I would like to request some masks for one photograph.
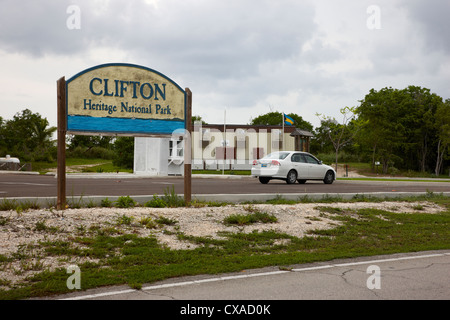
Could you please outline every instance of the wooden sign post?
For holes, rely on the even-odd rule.
[[[58,144],[57,149],[57,210],[64,210],[66,206],[66,141],[65,143],[66,135],[66,85],[65,78],[63,77],[57,81],[57,141]]]
[[[186,135],[187,139],[185,139],[184,144],[184,194],[185,204],[189,205],[191,201],[191,177],[192,157],[191,153],[192,149],[191,147],[192,135],[192,93],[189,88],[186,88],[186,131],[187,131]]]

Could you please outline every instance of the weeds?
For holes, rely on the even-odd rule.
[[[244,214],[237,214],[231,215],[224,219],[223,223],[227,225],[236,225],[240,226],[252,224],[260,222],[261,223],[273,223],[277,222],[277,218],[273,215],[269,215],[268,213],[257,211],[255,211],[251,213],[246,215]]]
[[[277,218],[273,215],[269,215],[268,213],[264,212],[262,212],[258,209],[253,206],[249,205],[248,206],[244,206],[244,210],[250,213],[250,214],[244,216],[244,220],[247,220],[249,224],[258,222],[263,223],[275,223],[277,222]]]
[[[181,207],[185,206],[185,202],[183,198],[179,196],[175,193],[174,187],[173,185],[171,189],[167,188],[164,192],[164,196],[162,198],[166,204],[167,207]]]
[[[144,206],[149,207],[163,208],[164,207],[181,207],[185,206],[185,203],[184,198],[179,196],[175,193],[174,187],[173,185],[171,189],[167,188],[164,191],[164,196],[158,198],[157,194],[153,195],[153,199],[145,203]]]
[[[172,226],[178,223],[178,221],[165,217],[161,216],[155,219],[154,219],[150,217],[142,217],[139,222],[142,225],[147,228],[151,229],[155,229],[164,225]]]
[[[17,201],[15,200],[7,199],[3,199],[0,203],[0,209],[1,211],[5,211],[14,210],[19,206]]]
[[[111,201],[107,198],[103,199],[101,201],[101,207],[112,207],[113,205],[112,201]]]
[[[50,233],[55,233],[59,231],[59,228],[57,227],[51,226],[47,226],[45,221],[37,221],[35,227],[35,231]]]
[[[136,205],[136,201],[129,196],[120,196],[116,202],[115,206],[119,208],[128,208],[135,207]]]
[[[140,221],[139,219],[139,224],[140,224],[146,228],[151,229],[155,229],[159,226],[158,225],[151,217],[141,217]]]
[[[153,195],[153,199],[145,203],[144,206],[149,207],[158,208],[162,208],[167,206],[166,202],[162,199],[157,196],[158,195]]]
[[[37,202],[38,201],[25,200],[27,201],[20,202],[14,199],[7,199],[5,198],[0,201],[0,211],[7,211],[14,210],[18,213],[20,213],[33,209],[39,209],[40,207]]]
[[[174,225],[179,221],[165,217],[161,216],[155,220],[155,222],[161,225],[167,225],[172,226],[170,225]]]
[[[116,220],[116,224],[119,225],[131,225],[131,224],[134,219],[133,217],[126,216],[124,213],[123,215],[118,217]]]
[[[9,224],[10,219],[6,217],[0,217],[0,226],[5,226],[8,222]]]

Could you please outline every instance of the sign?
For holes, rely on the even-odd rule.
[[[83,71],[66,81],[64,76],[57,81],[57,98],[58,140],[57,153],[58,164],[57,173],[57,210],[65,210],[66,204],[66,134],[107,135],[146,136],[170,136],[175,133],[184,132],[185,153],[184,170],[184,199],[187,204],[191,202],[191,141],[190,137],[192,116],[192,93],[188,87],[184,91],[173,81],[161,73],[142,66],[129,64],[103,64]]]
[[[129,64],[105,64],[90,68],[79,73],[70,79],[66,81],[66,100],[67,132],[74,134],[117,134],[135,136],[158,135],[171,135],[176,129],[186,129],[186,92],[172,80],[157,71],[141,66]]]

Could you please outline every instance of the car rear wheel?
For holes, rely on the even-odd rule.
[[[267,184],[270,180],[270,178],[264,177],[259,177],[259,179],[260,183],[265,184]]]
[[[327,172],[323,180],[324,183],[327,184],[332,184],[334,180],[334,174],[331,170]]]
[[[297,174],[295,170],[290,170],[287,175],[287,179],[286,180],[287,184],[294,184],[296,182],[297,178]]]

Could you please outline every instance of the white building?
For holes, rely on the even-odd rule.
[[[290,150],[309,151],[309,141],[313,135],[309,132],[289,126],[284,127],[280,126],[225,125],[203,125],[197,122],[193,128],[191,137],[192,169],[221,170],[250,170],[254,160],[258,159],[271,152],[282,150]],[[184,141],[175,135],[171,138],[145,138],[135,137],[134,166],[135,174],[162,176],[184,174]]]
[[[177,175],[184,175],[184,142],[181,140],[169,138],[157,138],[135,137],[134,152],[134,173],[140,175],[160,176]]]

